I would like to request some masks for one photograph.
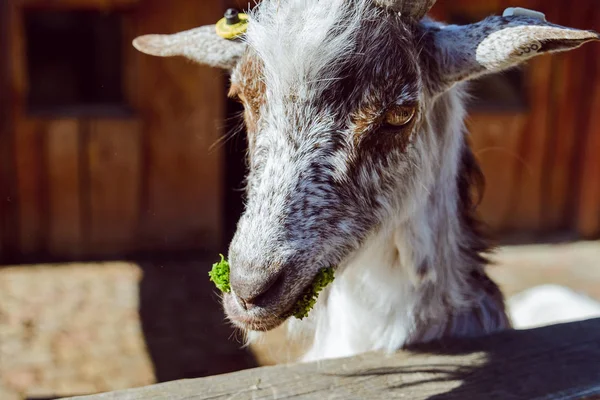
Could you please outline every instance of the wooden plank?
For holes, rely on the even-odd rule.
[[[70,119],[52,121],[48,125],[46,143],[47,175],[49,191],[49,225],[48,250],[51,256],[62,258],[75,258],[82,254],[83,239],[81,221],[80,174],[80,159],[79,152],[80,140],[79,121]]]
[[[577,184],[575,169],[581,150],[581,143],[586,134],[582,127],[585,118],[594,86],[589,79],[593,74],[593,57],[596,46],[586,46],[580,49],[553,56],[553,71],[551,84],[553,91],[551,95],[549,132],[550,136],[547,144],[545,166],[545,177],[543,185],[543,230],[566,230],[571,227],[572,213],[576,197]],[[562,7],[556,23],[567,26],[576,26],[584,29],[593,26],[593,17],[597,4],[584,0],[576,7],[572,7],[566,10]]]
[[[587,118],[581,151],[581,162],[576,172],[579,182],[579,191],[577,209],[575,221],[577,231],[584,238],[600,238],[600,157],[598,157],[600,150],[600,107],[600,46],[591,46],[591,55],[587,62],[590,66],[590,79],[589,83],[591,91]],[[595,6],[594,11],[595,25],[600,24],[600,9]]]
[[[133,110],[139,110],[141,105],[140,98],[140,85],[144,83],[139,81],[140,64],[139,66],[140,54],[132,45],[132,41],[136,38],[138,29],[134,13],[122,13],[122,55],[123,59],[122,72],[123,77],[122,80],[124,96],[127,103]]]
[[[14,172],[15,168],[14,145],[14,120],[16,111],[14,101],[13,71],[11,63],[13,52],[13,45],[12,40],[15,27],[16,17],[10,2],[2,1],[0,5],[0,261],[10,261],[15,258],[18,252],[18,209],[17,184]]]
[[[47,201],[46,181],[43,177],[45,155],[44,151],[45,129],[43,122],[36,120],[28,120],[25,116],[25,100],[28,86],[25,41],[25,32],[20,12],[15,2],[10,2],[12,6],[12,13],[13,17],[10,37],[11,45],[11,56],[8,62],[11,68],[11,106],[13,110],[13,129],[15,137],[14,149],[15,165],[14,173],[17,183],[18,203],[19,207],[18,216],[19,234],[14,236],[19,240],[19,252],[22,257],[43,252],[45,236],[47,232],[47,212],[45,208]]]
[[[531,107],[530,115],[521,136],[517,156],[522,161],[515,170],[514,182],[515,186],[510,206],[511,219],[507,223],[508,230],[519,232],[539,232],[542,221],[542,185],[544,173],[544,167],[545,151],[548,133],[548,107],[550,96],[548,83],[551,77],[552,63],[550,56],[542,56],[531,61],[528,69],[529,73],[527,78],[529,95],[529,103]]]
[[[224,76],[222,71],[192,64],[182,58],[157,58],[135,53],[139,60],[138,78],[139,83],[140,118],[145,121],[143,167],[144,181],[142,190],[144,199],[142,222],[143,241],[150,251],[203,249],[213,252],[222,247],[222,225],[223,173],[221,149],[209,150],[211,146],[222,135],[225,103]],[[215,22],[222,17],[222,10],[216,1],[203,2],[148,0],[136,12],[135,18],[138,34],[175,32]]]
[[[480,214],[483,220],[494,232],[500,232],[506,229],[506,223],[510,218],[510,199],[513,194],[515,169],[522,167],[523,161],[518,154],[518,146],[527,118],[527,114],[513,115],[507,114],[503,115],[497,114],[473,114],[468,119],[468,127],[471,134],[473,151],[479,162],[486,179],[485,195],[479,209]]]
[[[414,348],[411,352],[402,352],[390,355],[371,353],[348,359],[330,360],[316,363],[267,367],[195,380],[179,381],[137,389],[77,398],[90,400],[185,399],[228,399],[233,398],[256,399],[287,398],[295,397],[305,399],[388,399],[392,398],[421,399],[557,399],[596,398],[600,395],[600,338],[597,333],[600,328],[600,319],[525,331],[511,331],[485,338],[451,341]]]
[[[538,235],[544,231],[544,184],[547,172],[546,164],[548,144],[551,139],[550,128],[550,106],[552,102],[551,82],[553,75],[553,55],[544,55],[531,60],[528,64],[526,77],[528,100],[530,111],[527,123],[523,131],[519,147],[518,156],[523,162],[516,171],[514,195],[511,200],[511,219],[506,223],[509,230],[515,233],[529,237],[533,235]],[[560,16],[562,7],[559,2],[548,2],[541,0],[531,0],[531,7],[539,10],[545,13],[549,21],[556,21]],[[509,6],[514,6],[517,0],[510,0]]]
[[[590,114],[588,132],[585,142],[582,167],[579,171],[581,183],[576,218],[575,222],[577,231],[580,236],[587,239],[596,239],[600,237],[600,159],[598,155],[600,151],[600,113],[595,111]],[[595,110],[600,110],[600,88],[596,90],[591,102]],[[600,81],[597,85],[600,86]]]
[[[80,9],[87,10],[100,10],[104,11],[116,9],[129,8],[139,4],[140,0],[14,0],[20,8],[21,7],[47,9],[70,10]]]
[[[574,54],[559,54],[554,56],[551,86],[552,93],[550,97],[549,112],[550,123],[548,127],[549,137],[546,144],[544,165],[545,173],[543,178],[542,189],[544,196],[542,207],[543,218],[542,223],[543,228],[547,230],[564,228],[567,199],[570,193],[570,179],[577,135],[574,129],[577,121],[580,116],[581,88],[582,79],[578,76],[573,76],[572,73],[576,70],[583,60],[580,53]]]
[[[15,146],[16,168],[16,173],[18,184],[20,237],[20,253],[24,256],[39,254],[43,253],[45,249],[45,240],[48,233],[48,186],[48,182],[45,176],[46,156],[45,152],[46,134],[47,128],[44,122],[37,120],[26,120],[20,122],[16,130]]]
[[[10,74],[8,62],[0,62],[0,149],[5,148],[4,138],[8,136],[12,130],[11,122],[12,114],[10,107]],[[8,2],[4,1],[0,3],[0,60],[8,60],[10,52],[9,46],[10,44],[9,40],[10,34],[9,28],[10,20],[10,12]],[[2,261],[2,256],[5,245],[5,233],[7,229],[5,212],[7,212],[2,202],[0,205],[0,235],[0,261]],[[5,181],[4,172],[4,168],[0,167],[0,198],[4,197],[4,186]]]
[[[140,122],[135,120],[95,120],[90,122],[89,140],[87,144],[87,154],[89,165],[89,237],[88,250],[95,255],[118,255],[134,252],[138,223],[140,196]]]

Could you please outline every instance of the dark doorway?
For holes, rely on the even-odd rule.
[[[244,209],[244,193],[243,189],[247,168],[246,160],[247,148],[246,132],[243,123],[243,106],[238,102],[228,98],[226,108],[227,112],[226,119],[226,135],[223,142],[225,157],[225,213],[224,217],[225,235],[225,244],[229,245],[235,233],[237,223]],[[229,84],[227,81],[227,91]]]
[[[122,87],[122,34],[121,30],[122,15],[118,13],[108,13],[96,11],[47,11],[31,10],[24,13],[29,81],[29,92],[27,98],[27,107],[30,114],[70,115],[84,113],[91,114],[98,113],[98,109],[123,108],[125,103]]]

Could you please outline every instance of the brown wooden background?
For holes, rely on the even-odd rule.
[[[481,162],[488,181],[486,195],[480,210],[485,219],[494,229],[505,237],[512,236],[526,240],[548,239],[562,233],[572,238],[597,238],[600,234],[600,162],[597,155],[600,150],[600,46],[595,43],[568,53],[540,57],[530,62],[525,70],[528,110],[517,113],[473,113],[468,124],[472,134],[474,148]],[[582,29],[600,30],[600,8],[597,0],[582,0],[568,4],[560,0],[439,0],[433,15],[446,20],[452,15],[467,14],[478,20],[492,13],[499,14],[506,8],[518,6],[539,10],[545,13],[549,21]]]
[[[148,33],[169,33],[215,22],[232,2],[216,0],[10,0],[0,3],[0,257],[5,263],[46,259],[81,259],[186,250],[222,251],[227,242],[225,220],[235,220],[239,209],[224,204],[240,204],[239,195],[232,189],[243,165],[238,158],[242,151],[227,156],[227,147],[210,148],[223,134],[228,107],[225,97],[225,76],[219,71],[193,65],[182,59],[160,59],[139,54],[129,45],[135,36]],[[562,235],[572,238],[594,238],[600,236],[600,77],[600,45],[594,43],[571,53],[536,59],[524,69],[526,109],[514,110],[474,111],[469,120],[474,146],[488,180],[487,193],[481,208],[484,218],[501,237],[525,240],[542,240]],[[24,11],[33,9],[91,9],[122,14],[123,89],[132,113],[90,112],[38,116],[27,112],[28,79]],[[600,30],[600,8],[595,0],[578,0],[577,6],[566,6],[562,0],[439,0],[433,15],[446,20],[459,16],[475,20],[513,6],[525,6],[545,12],[551,21],[580,28]],[[231,192],[239,198],[228,201]]]
[[[132,48],[131,41],[136,35],[149,32],[173,32],[213,22],[222,15],[222,6],[217,1],[107,0],[36,1],[9,0],[8,25],[3,26],[9,39],[8,80],[10,99],[10,124],[2,132],[3,141],[12,149],[10,161],[5,160],[2,186],[10,187],[12,200],[3,203],[3,253],[20,259],[24,256],[72,259],[169,250],[214,249],[222,243],[221,205],[222,179],[221,152],[208,149],[221,135],[225,109],[223,76],[221,72],[174,59],[158,59],[141,55]],[[134,112],[129,115],[104,110],[67,113],[74,115],[38,116],[28,114],[25,106],[28,89],[23,14],[29,9],[94,10],[123,13],[123,69],[125,97]]]

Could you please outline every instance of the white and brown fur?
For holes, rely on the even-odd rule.
[[[483,177],[468,145],[464,126],[466,89],[464,80],[510,67],[544,51],[568,50],[598,37],[593,33],[564,28],[526,17],[507,18],[495,17],[468,27],[449,27],[402,12],[402,1],[385,0],[385,7],[371,0],[264,0],[253,11],[243,50],[222,60],[223,65],[233,64],[231,95],[244,103],[249,146],[246,208],[229,251],[233,294],[223,296],[226,313],[235,325],[250,331],[270,330],[285,322],[294,303],[321,268],[336,266],[336,280],[323,292],[307,321],[289,321],[289,329],[311,334],[313,345],[303,359],[310,360],[348,356],[371,350],[395,350],[407,345],[453,336],[479,336],[510,327],[501,292],[485,273],[487,246],[474,212]],[[140,37],[135,47],[155,55],[183,54],[201,63],[204,57],[200,51],[191,56],[186,46],[192,38],[196,49],[201,38],[191,31],[181,34],[181,49],[177,48],[177,35]],[[398,104],[416,108],[415,118],[404,127],[386,126],[381,120],[386,111]],[[507,28],[530,38],[508,53],[498,54],[514,41],[515,32],[505,37],[501,33]],[[219,38],[210,37],[211,49],[221,42]]]

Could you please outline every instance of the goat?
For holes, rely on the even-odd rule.
[[[269,331],[287,322],[290,309],[321,268],[335,266],[337,278],[320,297],[308,321],[289,321],[290,332],[308,332],[314,340],[303,361],[342,357],[374,350],[393,351],[408,345],[450,337],[473,337],[510,328],[502,293],[484,272],[489,248],[475,214],[474,193],[484,180],[468,144],[464,124],[467,80],[511,68],[537,55],[573,49],[600,38],[597,33],[558,26],[532,15],[492,16],[480,22],[464,26],[444,25],[425,16],[436,0],[262,0],[250,14],[247,32],[239,39],[227,40],[217,35],[212,25],[170,35],[143,35],[133,42],[138,50],[156,56],[184,56],[198,63],[231,71],[231,96],[244,103],[248,145],[247,205],[229,249],[232,293],[223,295],[224,310],[234,325],[249,332]]]

